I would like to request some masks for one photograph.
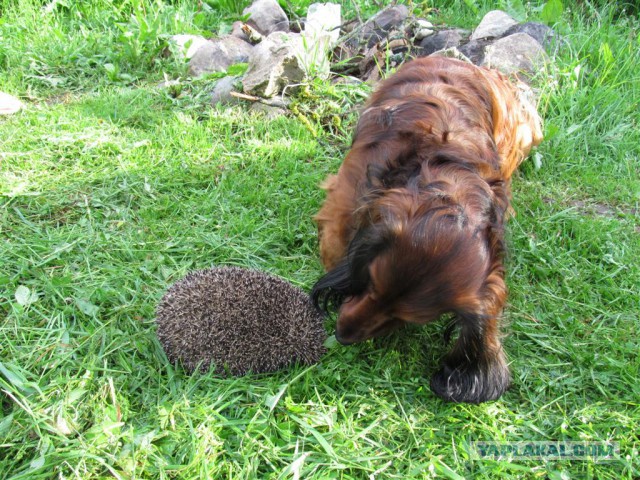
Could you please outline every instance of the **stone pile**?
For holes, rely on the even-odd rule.
[[[268,105],[275,96],[280,107],[283,99],[309,78],[333,78],[337,81],[363,81],[375,83],[386,69],[397,66],[410,58],[431,55],[443,55],[457,58],[482,66],[495,68],[508,75],[515,75],[528,82],[541,70],[561,43],[560,37],[548,26],[534,22],[520,23],[501,10],[488,12],[473,31],[434,25],[425,19],[413,17],[405,5],[394,5],[384,9],[366,21],[342,21],[340,5],[332,3],[317,3],[310,5],[306,18],[291,22],[276,0],[256,0],[242,12],[249,17],[245,22],[235,22],[231,34],[208,40],[197,36],[178,35],[172,39],[189,61],[189,71],[192,77],[214,72],[224,72],[235,63],[248,63],[244,76],[222,78],[212,92],[212,103],[237,101],[238,97],[259,99]]]

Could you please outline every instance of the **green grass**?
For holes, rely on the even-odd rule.
[[[506,344],[515,384],[499,401],[478,406],[445,404],[430,392],[428,382],[446,348],[442,340],[444,323],[408,330],[358,346],[332,348],[319,365],[233,379],[199,374],[191,376],[168,363],[155,337],[154,308],[167,287],[190,270],[230,263],[275,273],[308,290],[321,273],[312,216],[324,198],[317,184],[340,164],[355,116],[346,112],[363,99],[364,89],[316,84],[297,106],[320,135],[316,139],[297,116],[268,120],[239,107],[215,109],[205,103],[210,80],[185,81],[179,98],[155,86],[164,76],[184,76],[184,67],[156,56],[168,34],[223,29],[234,12],[194,7],[195,2],[62,2],[49,14],[36,2],[5,2],[0,3],[0,89],[23,98],[27,110],[0,120],[0,478],[505,478],[639,478],[640,400],[638,342],[640,299],[640,139],[639,118],[640,22],[603,5],[585,1],[566,5],[559,27],[570,45],[557,59],[557,83],[545,83],[542,107],[547,138],[538,150],[541,167],[528,160],[514,180],[515,217],[510,221],[508,271],[510,299],[505,315]],[[471,441],[580,440],[619,442],[621,456],[613,462],[568,461],[481,461],[471,459],[466,447]],[[433,19],[469,26],[491,7],[490,2],[450,1],[431,14]],[[534,21],[542,9],[527,4],[523,15]],[[118,73],[110,75],[103,65],[112,64]]]

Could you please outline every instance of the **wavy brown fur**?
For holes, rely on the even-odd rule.
[[[509,374],[499,337],[498,319],[505,303],[503,224],[509,205],[511,175],[532,147],[541,141],[540,120],[535,110],[506,78],[496,72],[451,59],[428,57],[407,64],[381,84],[364,108],[355,133],[352,146],[337,174],[326,179],[327,200],[315,218],[319,228],[321,258],[328,273],[316,283],[312,294],[315,304],[326,311],[335,305],[339,310],[335,336],[344,344],[361,341],[407,323],[424,324],[450,311],[456,314],[461,332],[457,342],[431,381],[434,392],[447,400],[476,403],[498,398],[509,386]]]

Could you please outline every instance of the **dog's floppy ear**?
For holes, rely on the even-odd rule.
[[[509,188],[504,180],[496,180],[494,181],[488,182],[494,197],[492,204],[493,208],[491,214],[491,223],[502,223],[506,212],[509,207]]]
[[[330,309],[337,307],[345,300],[349,292],[353,290],[350,265],[346,256],[337,266],[319,279],[313,287],[311,294],[311,298],[314,305],[317,309],[327,314]]]
[[[509,199],[508,188],[504,181],[495,181],[490,183],[490,186],[494,196],[489,214],[488,235],[488,246],[492,261],[497,265],[492,265],[491,269],[502,267],[502,260],[505,254],[504,233],[504,217],[509,207]]]
[[[359,230],[349,245],[346,257],[333,269],[320,278],[313,288],[311,294],[311,298],[316,308],[327,313],[330,309],[339,307],[348,297],[360,294],[365,291],[370,282],[369,263],[388,246],[388,236],[385,229],[379,226],[373,225]]]
[[[368,190],[376,190],[386,188],[387,186],[384,180],[384,175],[388,169],[383,167],[379,165],[370,164],[367,166],[366,177],[366,186]]]

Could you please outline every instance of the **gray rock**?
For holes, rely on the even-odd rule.
[[[8,115],[16,113],[24,107],[24,104],[20,100],[13,96],[3,92],[0,92],[0,115]]]
[[[434,27],[432,23],[426,20],[422,19],[417,19],[415,23],[413,30],[414,32],[413,36],[416,41],[420,41],[427,37],[432,36],[435,32],[433,29]]]
[[[488,38],[500,38],[508,29],[517,24],[517,21],[501,10],[494,10],[487,13],[483,18],[480,23],[471,35],[470,40],[476,40]]]
[[[359,36],[360,43],[366,43],[367,47],[369,48],[379,41],[386,37],[388,32],[395,28],[398,28],[407,18],[409,14],[408,8],[404,5],[395,5],[387,8],[381,11],[366,22],[363,26]]]
[[[504,37],[518,33],[526,33],[536,40],[541,45],[548,49],[558,44],[560,40],[560,36],[555,33],[553,29],[541,23],[531,22],[525,22],[527,23],[518,24],[511,27],[501,36]]]
[[[356,17],[352,19],[345,22],[341,25],[341,31],[345,34],[352,33],[356,28],[360,27],[361,24]]]
[[[380,69],[378,66],[374,66],[363,77],[364,81],[369,84],[374,86],[377,82],[381,80],[381,74]]]
[[[532,37],[524,33],[517,33],[498,40],[486,48],[483,65],[488,67],[495,68],[508,75],[513,74],[522,74],[526,77],[531,77],[544,67],[548,57],[543,47]]]
[[[291,46],[304,72],[306,77],[322,78],[323,79],[328,78],[330,74],[330,69],[329,54],[331,50],[331,36],[326,32],[317,32],[313,31],[307,32],[306,30],[301,33],[293,33],[275,32],[268,37],[275,41],[285,43]]]
[[[235,88],[236,84],[240,83],[240,78],[236,76],[227,76],[217,81],[210,95],[210,101],[211,105],[215,105],[219,103],[225,105],[240,103],[238,98],[231,95],[231,92],[239,90]]]
[[[472,40],[465,44],[459,47],[460,52],[464,55],[473,63],[477,65],[481,65],[484,60],[485,54],[485,48],[493,41],[490,39],[479,39],[475,40]]]
[[[229,66],[238,63],[244,63],[248,61],[253,47],[246,42],[234,36],[229,35],[209,41],[198,49],[189,62],[189,74],[195,77],[208,73],[219,72],[225,72]]]
[[[274,119],[286,115],[286,110],[280,107],[276,106],[268,105],[258,102],[256,102],[250,107],[250,111],[257,113],[263,114],[267,119]]]
[[[232,25],[232,30],[231,35],[241,39],[244,41],[249,43],[250,40],[247,34],[242,30],[243,22],[241,21],[235,21]]]
[[[420,43],[421,53],[420,51],[420,56],[427,56],[437,51],[453,47],[458,47],[461,43],[463,39],[463,35],[467,32],[463,30],[457,29],[449,29],[440,31],[423,39]]]
[[[361,75],[366,76],[365,74],[371,70],[371,68],[378,67],[383,64],[386,58],[387,49],[381,52],[377,45],[375,45],[367,50],[362,57],[359,62],[358,67]]]
[[[455,47],[448,47],[450,48],[443,49],[435,52],[430,55],[433,56],[439,56],[447,58],[451,58],[463,61],[468,63],[472,63],[470,59],[463,54]]]
[[[181,59],[189,59],[193,57],[199,48],[206,44],[209,41],[203,37],[198,35],[179,34],[170,37],[169,42],[177,47],[173,50],[176,54],[181,55]]]
[[[276,31],[289,32],[289,21],[284,11],[276,0],[255,0],[251,5],[243,10],[243,15],[250,15],[247,22],[261,33],[266,36]]]
[[[300,83],[305,77],[305,69],[294,44],[290,39],[295,36],[300,39],[299,33],[286,35],[275,32],[267,37],[259,44],[254,47],[249,61],[249,65],[242,82],[244,92],[263,97],[271,97],[277,95],[288,85]]]

